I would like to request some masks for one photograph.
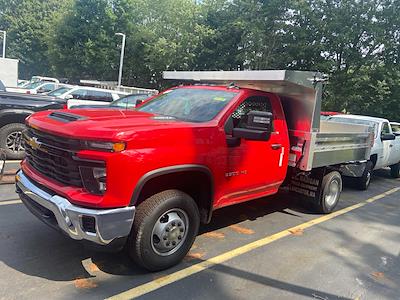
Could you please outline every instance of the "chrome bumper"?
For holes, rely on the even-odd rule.
[[[16,187],[21,199],[30,211],[47,224],[51,226],[51,218],[55,219],[53,223],[73,239],[78,240],[87,240],[100,245],[108,245],[115,239],[128,236],[132,226],[135,213],[135,207],[128,207],[113,209],[89,209],[80,207],[72,204],[66,199],[57,195],[52,195],[37,186],[20,170],[16,176]],[[88,231],[83,224],[84,220],[91,220],[93,227]]]

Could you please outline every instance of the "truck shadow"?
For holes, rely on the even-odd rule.
[[[304,202],[295,195],[287,193],[280,193],[273,196],[258,199],[230,206],[220,209],[214,212],[212,220],[209,224],[202,225],[199,231],[199,235],[225,228],[246,221],[255,221],[266,216],[277,213],[288,215],[301,219],[308,216],[318,217],[319,213],[315,212],[309,205],[305,205]],[[347,184],[344,185],[345,196],[339,204],[337,209],[341,209],[358,203],[365,200],[370,197],[393,188],[393,180],[387,170],[379,170],[374,173],[372,180],[372,189],[367,191],[362,192]],[[115,275],[132,275],[146,273],[145,271],[135,265],[132,261],[127,258],[127,253],[123,252],[117,255],[105,253],[94,253],[91,260],[104,272]],[[196,259],[192,259],[189,264],[196,263]],[[178,270],[179,266],[172,269]]]
[[[101,271],[109,275],[119,275],[130,280],[125,284],[132,285],[132,281],[146,282],[153,279],[154,274],[150,274],[138,266],[128,258],[126,251],[118,253],[103,253],[84,248],[83,246],[53,231],[30,215],[21,205],[3,206],[0,212],[0,235],[2,246],[0,250],[0,260],[7,266],[24,274],[47,279],[53,281],[73,281],[79,278],[91,278],[97,275],[96,272]],[[310,211],[303,207],[295,197],[285,194],[280,194],[272,197],[263,198],[217,210],[210,224],[201,227],[200,234],[220,229],[245,221],[253,221],[275,213],[279,213],[296,218],[302,218],[302,214],[310,215]],[[339,209],[353,204],[393,188],[399,182],[391,180],[387,170],[375,172],[370,191],[362,192],[345,187],[345,193]],[[169,270],[169,273],[196,262],[195,260],[181,264]]]

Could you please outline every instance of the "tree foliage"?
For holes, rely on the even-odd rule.
[[[163,70],[203,70],[276,69],[318,70],[329,75],[329,82],[325,88],[324,109],[383,116],[399,120],[400,40],[400,2],[395,0],[198,0],[70,0],[64,1],[46,0],[0,0],[0,29],[9,31],[8,56],[21,59],[21,78],[36,74],[49,74],[61,77],[117,80],[121,39],[115,32],[123,32],[127,35],[126,45],[123,84],[160,88],[165,86],[161,76]]]
[[[26,78],[33,74],[48,74],[52,66],[48,57],[48,47],[47,40],[50,29],[52,28],[55,15],[60,11],[64,9],[65,5],[68,1],[48,0],[44,1],[40,0],[0,0],[0,30],[7,30],[7,57],[12,57],[20,59],[20,77]]]

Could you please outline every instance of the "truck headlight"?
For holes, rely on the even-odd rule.
[[[123,142],[111,142],[91,141],[85,141],[84,144],[85,148],[91,150],[95,150],[111,152],[120,152],[126,149],[126,144]]]
[[[105,193],[106,189],[106,179],[107,175],[105,167],[87,167],[81,166],[79,168],[82,180],[84,187],[88,192],[99,195],[103,195]]]

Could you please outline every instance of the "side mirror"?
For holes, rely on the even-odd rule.
[[[142,102],[143,104],[143,100],[139,99],[137,99],[136,102],[135,107],[139,106]]]
[[[395,140],[396,137],[395,134],[391,134],[389,133],[387,134],[381,134],[381,140],[384,141],[391,140]]]
[[[74,98],[73,95],[69,94],[70,95],[66,95],[65,98],[66,100],[70,100]]]
[[[272,130],[272,122],[273,118],[272,113],[268,112],[256,111],[250,111],[247,115],[247,122],[244,128],[233,128],[232,137],[243,138],[249,140],[256,140],[265,141],[269,140]]]

